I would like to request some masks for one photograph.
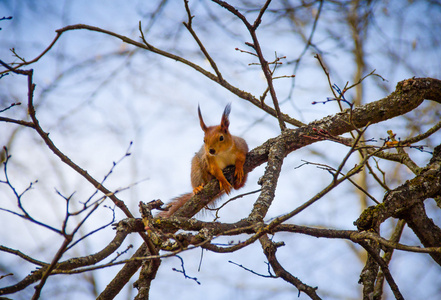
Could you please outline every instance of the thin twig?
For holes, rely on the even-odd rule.
[[[273,275],[270,271],[269,269],[269,275],[266,275],[258,273],[240,264],[234,262],[230,260],[228,262],[237,266],[255,275],[266,278],[278,278],[278,276]]]
[[[196,283],[200,285],[201,284],[197,279],[196,277],[191,277],[187,275],[185,269],[184,264],[184,260],[178,255],[176,255],[174,256],[181,260],[181,270],[175,269],[177,268],[172,268],[173,271],[180,273],[182,273],[186,279],[190,279],[195,281]]]
[[[312,26],[311,31],[307,40],[305,44],[306,44],[303,50],[299,56],[295,61],[295,66],[292,74],[296,74],[297,71],[300,65],[300,63],[303,57],[306,53],[309,48],[312,44],[312,40],[316,30],[319,19],[320,16],[322,11],[324,0],[320,0],[320,3]],[[293,78],[289,94],[289,98],[291,98],[292,92],[293,94],[295,84],[295,80]],[[325,73],[327,72],[326,70]]]
[[[188,4],[188,0],[184,0],[184,2],[188,17],[188,21],[187,23],[183,22],[184,25],[188,30],[191,34],[206,58],[215,72],[218,78],[219,82],[222,82],[223,80],[222,74],[220,72],[216,64],[205,48],[203,44],[195,32],[192,27],[192,20],[194,16],[191,15],[190,9]]]
[[[259,59],[260,64],[268,85],[270,94],[272,98],[277,117],[281,131],[283,131],[286,129],[286,125],[282,117],[277,97],[273,83],[273,79],[268,63],[264,57],[256,32],[257,27],[260,22],[261,15],[266,9],[271,1],[267,1],[263,7],[262,6],[261,13],[256,20],[256,24],[251,25],[243,14],[229,4],[223,1],[215,0],[211,0],[214,2],[225,8],[231,12],[242,21],[248,30],[250,34],[253,41],[252,47],[254,48]]]
[[[252,26],[253,30],[257,30],[257,29],[261,22],[261,20],[270,3],[271,3],[271,0],[267,0],[265,4],[264,4],[259,12],[259,14],[256,19],[253,25]]]
[[[35,259],[21,252],[21,251],[9,248],[2,245],[0,245],[0,251],[2,251],[8,253],[13,254],[31,263],[35,264],[39,266],[43,266],[47,265],[47,264],[41,261]]]

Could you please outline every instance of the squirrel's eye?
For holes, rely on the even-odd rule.
[[[219,139],[221,141],[225,140],[224,139],[224,136],[221,135]]]

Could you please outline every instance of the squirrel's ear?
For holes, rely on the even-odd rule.
[[[222,116],[221,123],[221,129],[226,132],[228,129],[230,123],[228,118],[231,110],[231,103],[229,103],[225,108]]]
[[[198,114],[200,122],[200,125],[203,131],[205,132],[207,131],[207,127],[204,122],[202,117],[200,107],[198,103]]]

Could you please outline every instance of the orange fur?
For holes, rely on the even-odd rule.
[[[196,153],[192,160],[191,167],[191,181],[193,189],[193,193],[186,194],[172,200],[171,205],[169,209],[158,214],[158,216],[167,217],[171,216],[195,194],[202,190],[203,186],[214,178],[218,179],[221,192],[218,197],[225,193],[229,194],[232,188],[238,189],[244,186],[247,176],[243,171],[243,167],[248,150],[248,146],[245,140],[239,137],[231,135],[228,129],[229,125],[229,121],[228,117],[231,109],[231,104],[227,104],[223,113],[220,125],[214,126],[205,126],[199,106],[198,107],[198,113],[201,127],[204,132],[204,143],[200,150]],[[229,183],[221,170],[231,165],[235,165],[235,170],[233,184]]]

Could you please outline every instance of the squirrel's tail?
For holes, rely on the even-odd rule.
[[[169,206],[167,211],[162,211],[156,216],[167,218],[171,216],[181,207],[195,194],[193,193],[188,193],[175,198],[174,198],[168,206]]]

